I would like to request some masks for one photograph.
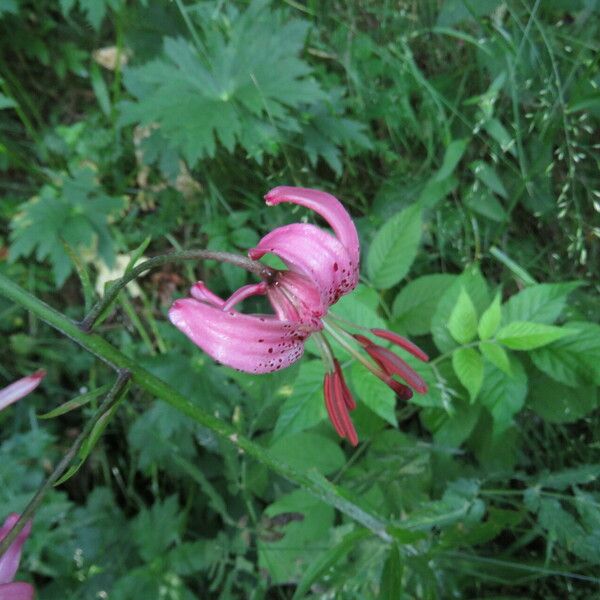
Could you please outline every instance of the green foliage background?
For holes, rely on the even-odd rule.
[[[164,316],[171,301],[200,278],[224,296],[251,278],[236,267],[207,263],[166,266],[130,285],[98,329],[103,336],[191,400],[300,470],[311,470],[351,491],[364,507],[391,523],[392,544],[385,542],[153,397],[132,388],[78,473],[52,492],[36,517],[18,577],[34,582],[40,600],[171,598],[591,598],[599,596],[600,522],[598,387],[600,383],[600,266],[599,55],[600,4],[599,0],[247,1],[0,0],[0,271],[76,320],[132,257],[202,247],[243,253],[271,228],[312,214],[264,206],[261,195],[278,184],[323,188],[341,198],[356,219],[362,243],[362,284],[332,308],[335,314],[368,327],[386,327],[410,336],[433,357],[429,365],[415,364],[431,390],[405,404],[338,349],[359,406],[353,415],[362,444],[355,450],[339,442],[326,418],[322,395],[323,367],[311,345],[301,363],[280,373],[254,377],[218,366],[169,325]],[[22,509],[87,420],[112,377],[108,368],[22,310],[0,298],[0,386],[43,366],[49,373],[38,392],[0,415],[0,516]],[[77,402],[43,420],[40,416],[83,394]]]

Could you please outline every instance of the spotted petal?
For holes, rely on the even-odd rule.
[[[312,210],[324,218],[332,228],[340,242],[345,246],[352,262],[357,265],[359,261],[359,241],[355,226],[350,216],[340,201],[329,193],[313,189],[288,186],[279,186],[269,191],[265,196],[266,203],[270,206],[285,202],[301,205]]]
[[[292,224],[277,228],[262,238],[256,248],[249,250],[249,256],[255,260],[270,252],[280,257],[289,269],[300,273],[312,280],[320,290],[323,301],[328,306],[334,303],[343,295],[353,290],[358,281],[358,261],[354,261],[345,246],[336,238],[322,229],[310,224]]]
[[[288,367],[302,356],[304,349],[304,340],[311,331],[303,324],[279,320],[271,315],[246,315],[233,310],[224,311],[219,308],[190,298],[175,301],[169,311],[169,317],[172,323],[215,360],[239,370],[252,373],[266,373]]]

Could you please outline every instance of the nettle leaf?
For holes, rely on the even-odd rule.
[[[448,329],[455,340],[462,344],[466,344],[474,339],[477,333],[477,312],[472,300],[468,293],[463,287],[461,289],[455,305],[450,314],[447,325]]]
[[[495,338],[507,347],[514,350],[529,350],[541,347],[549,344],[557,340],[577,333],[576,329],[571,329],[564,327],[559,327],[537,323],[516,321],[504,326],[497,334]]]
[[[433,274],[420,277],[404,286],[393,303],[392,312],[397,324],[410,335],[424,335],[430,332],[432,318],[441,296],[456,279],[456,275],[440,274]]]
[[[475,400],[481,388],[483,382],[484,368],[484,362],[480,353],[473,348],[459,348],[452,353],[452,364],[455,372],[462,385],[468,390],[471,402]]]
[[[501,310],[501,300],[500,293],[498,293],[490,305],[482,315],[478,325],[478,333],[481,340],[486,340],[494,336],[500,325],[502,313]]]
[[[485,364],[483,384],[479,396],[479,400],[491,413],[493,420],[493,430],[496,437],[510,427],[513,416],[519,412],[524,404],[528,389],[528,382],[526,372],[519,360],[512,359],[510,368],[512,375],[510,376],[489,363]]]
[[[538,349],[531,353],[534,364],[542,371],[550,377],[566,385],[574,387],[591,384],[600,385],[600,325],[587,322],[570,322],[565,325],[572,331],[576,331],[574,335],[559,340],[543,348]]]
[[[303,471],[308,464],[326,475],[340,469],[345,463],[345,457],[338,443],[319,434],[306,432],[299,432],[279,439],[272,444],[270,448],[272,454],[291,466]]]
[[[281,12],[271,12],[264,1],[254,1],[245,12],[231,12],[221,31],[215,19],[205,19],[202,51],[198,50],[190,41],[180,38],[165,38],[162,56],[141,66],[128,69],[123,82],[137,101],[122,102],[120,124],[158,124],[165,138],[193,167],[201,157],[214,157],[218,141],[231,153],[238,142],[253,156],[259,158],[263,150],[276,154],[280,139],[277,128],[288,132],[300,132],[300,126],[293,113],[328,98],[312,77],[310,66],[298,57],[303,49],[309,23],[296,19],[285,19]]]
[[[582,282],[566,282],[568,283],[540,284],[528,287],[510,298],[503,307],[503,323],[507,324],[516,321],[525,321],[551,324],[558,318],[565,306],[569,294],[582,285]]]
[[[478,346],[480,351],[485,358],[495,366],[507,374],[511,376],[510,365],[510,359],[506,351],[502,346],[495,342],[489,341],[482,341]]]
[[[43,186],[39,195],[34,197],[24,204],[21,211],[12,221],[10,259],[15,260],[22,256],[29,256],[35,251],[37,260],[42,261],[48,259],[52,265],[56,284],[60,287],[73,270],[73,265],[63,245],[63,240],[84,259],[90,263],[99,255],[110,268],[114,265],[115,254],[114,249],[115,243],[110,232],[109,225],[111,217],[124,207],[124,199],[108,196],[104,191],[96,179],[94,171],[88,167],[83,167],[72,174],[65,176],[55,184]]]
[[[369,249],[367,260],[367,268],[372,284],[378,289],[388,289],[400,281],[408,272],[416,256],[420,242],[422,228],[421,207],[418,203],[398,213],[385,223],[377,233]]]

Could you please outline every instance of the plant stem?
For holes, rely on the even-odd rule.
[[[97,319],[116,298],[121,290],[131,281],[147,271],[171,262],[193,260],[206,260],[210,259],[233,264],[255,274],[260,277],[268,277],[272,274],[272,270],[260,262],[254,261],[244,256],[232,253],[206,250],[186,250],[171,252],[155,257],[144,262],[127,272],[110,286],[101,300],[94,305],[90,311],[79,324],[80,329],[85,332],[91,331]]]
[[[79,451],[83,443],[99,420],[119,396],[131,376],[127,370],[120,370],[115,383],[92,418],[87,422],[81,432],[48,478],[37,491],[13,527],[0,543],[0,558],[6,552],[26,524],[33,516],[47,493],[54,484],[66,471],[73,459]]]
[[[130,372],[134,383],[153,396],[159,398],[195,421],[236,446],[240,452],[244,452],[289,481],[303,488],[321,501],[336,508],[365,527],[386,542],[391,542],[391,535],[386,531],[388,522],[362,508],[349,491],[331,483],[313,468],[303,472],[280,461],[267,449],[251,441],[237,431],[235,427],[202,409],[190,399],[173,389],[169,385],[146,370],[98,335],[83,332],[78,325],[16,284],[0,273],[0,293],[29,311],[117,370],[125,369]]]

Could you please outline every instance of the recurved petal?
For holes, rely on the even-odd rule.
[[[225,311],[213,306],[188,298],[175,301],[169,311],[169,317],[172,323],[214,359],[228,366],[250,373],[266,373],[285,368],[299,359],[304,352],[304,342],[309,332],[302,324],[279,320],[271,315],[245,315],[234,310]]]
[[[300,273],[312,280],[319,289],[324,303],[329,306],[334,303],[343,295],[355,288],[358,281],[358,262],[353,260],[344,245],[332,235],[314,225],[306,224],[292,224],[277,228],[262,238],[257,247],[249,251],[249,256],[255,260],[270,252],[280,257],[289,269]]]
[[[40,383],[47,373],[41,369],[31,375],[25,377],[18,380],[6,387],[0,390],[0,411],[15,402],[32,392]]]
[[[21,531],[17,537],[4,554],[0,558],[0,584],[10,583],[18,569],[23,545],[31,531],[32,524],[30,520]],[[19,518],[19,514],[13,513],[7,517],[3,525],[0,529],[0,541],[6,537]]]
[[[22,582],[12,582],[14,583],[0,584],[0,600],[33,600],[35,594],[34,589],[30,584]]]
[[[359,242],[357,232],[351,217],[339,200],[329,193],[313,189],[288,186],[279,186],[268,192],[265,196],[266,204],[273,206],[285,201],[303,206],[314,211],[325,219],[332,228],[340,241],[346,248],[353,263],[358,264],[359,258]]]

